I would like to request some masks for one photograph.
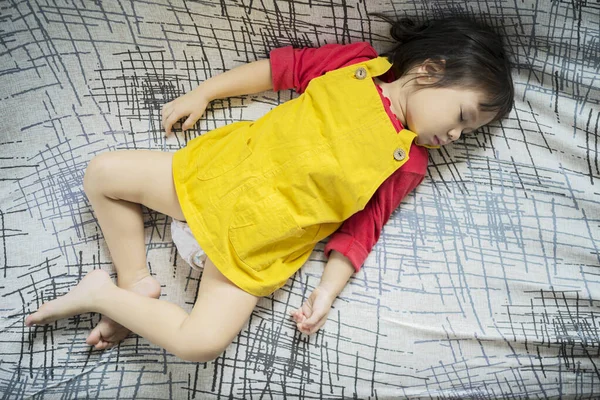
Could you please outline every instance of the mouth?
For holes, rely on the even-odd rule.
[[[436,136],[434,136],[434,141],[435,145],[440,146],[441,144],[441,143],[438,137]]]

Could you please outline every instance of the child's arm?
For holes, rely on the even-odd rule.
[[[355,273],[355,269],[350,260],[340,252],[332,250],[327,263],[323,272],[319,286],[323,288],[331,294],[334,299],[339,295],[347,283],[351,276]]]
[[[195,90],[201,93],[210,100],[240,95],[257,93],[272,89],[271,67],[269,59],[264,59],[239,66],[230,70],[210,78],[199,85]]]
[[[336,251],[332,251],[330,255],[321,279],[319,286],[315,288],[307,300],[300,309],[291,311],[291,314],[297,324],[297,328],[303,333],[310,335],[320,329],[326,322],[332,303],[343,289],[348,281],[355,271],[354,267],[348,258]]]
[[[423,179],[427,163],[427,152],[424,148],[411,150],[411,165],[405,164],[406,168],[397,171],[384,182],[376,192],[364,209],[353,215],[343,223],[341,227],[331,237],[324,250],[325,254],[329,258],[319,285],[313,291],[300,309],[294,310],[291,314],[301,332],[309,335],[315,332],[325,324],[331,306],[353,273],[359,271],[364,261],[377,241],[383,227],[390,217],[392,213],[400,204],[403,198],[420,184]]]
[[[188,93],[164,105],[162,112],[162,125],[169,136],[173,124],[182,118],[188,116],[182,127],[184,131],[192,127],[203,114],[209,102],[216,99],[240,95],[257,93],[268,90],[273,88],[271,73],[271,67],[269,58],[239,66],[223,73],[210,78]]]

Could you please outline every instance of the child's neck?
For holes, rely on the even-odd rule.
[[[401,82],[402,81],[398,80],[388,83],[382,81],[375,76],[374,82],[381,87],[384,96],[390,100],[390,106],[391,110],[398,118],[404,127],[406,128],[406,118],[404,110],[405,110],[405,94],[403,90],[402,92]]]

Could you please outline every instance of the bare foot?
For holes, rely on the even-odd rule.
[[[27,317],[25,321],[26,326],[50,324],[56,320],[92,311],[95,303],[96,294],[110,289],[110,286],[114,286],[108,273],[102,270],[93,270],[86,275],[80,282],[66,294],[54,300],[45,303],[35,312]]]
[[[103,350],[114,346],[127,337],[130,331],[126,328],[106,316],[102,316],[100,321],[90,333],[86,340],[87,345],[93,345],[98,350]],[[161,292],[160,283],[155,279],[148,275],[125,289],[152,298],[159,298]]]

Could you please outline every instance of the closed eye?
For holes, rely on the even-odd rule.
[[[461,106],[460,113],[460,122],[463,122],[464,120],[463,115],[463,111]],[[470,130],[466,131],[462,131],[461,134],[469,134],[474,132],[474,130]]]

